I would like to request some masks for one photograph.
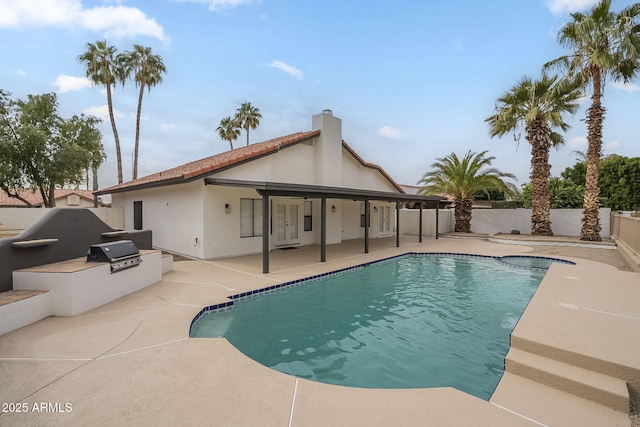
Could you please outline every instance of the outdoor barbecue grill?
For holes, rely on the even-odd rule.
[[[130,268],[138,266],[142,261],[139,250],[131,240],[120,240],[101,244],[91,245],[87,255],[87,262],[106,262],[110,263],[111,274],[117,272]]]

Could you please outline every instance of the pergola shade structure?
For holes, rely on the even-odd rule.
[[[321,262],[326,262],[326,199],[340,199],[358,201],[363,201],[365,209],[364,215],[368,223],[370,201],[377,201],[396,202],[396,246],[399,247],[399,238],[400,218],[399,211],[401,203],[418,203],[420,208],[419,233],[419,241],[422,242],[422,213],[423,207],[436,208],[436,240],[438,236],[438,214],[440,203],[447,202],[446,198],[438,196],[427,196],[350,188],[275,182],[250,181],[216,178],[204,178],[205,185],[213,185],[248,188],[253,188],[262,196],[263,210],[263,232],[262,237],[263,273],[269,273],[269,254],[270,250],[269,233],[270,226],[269,197],[290,197],[314,199],[321,199]],[[364,252],[369,253],[369,223],[364,228]]]

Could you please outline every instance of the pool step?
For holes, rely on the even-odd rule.
[[[509,410],[547,426],[570,426],[591,427],[614,426],[629,426],[629,415],[595,403],[571,394],[549,387],[527,378],[507,372],[505,372],[498,386],[490,399],[490,403]]]
[[[627,383],[623,380],[535,354],[512,347],[505,358],[505,371],[535,381],[539,383],[603,405],[620,412],[629,413],[630,405]]]

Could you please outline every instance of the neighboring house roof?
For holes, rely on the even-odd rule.
[[[89,190],[69,189],[55,189],[55,200],[59,200],[65,198],[70,195],[77,195],[81,198],[93,202],[93,192]],[[32,189],[19,189],[18,194],[34,206],[41,206],[44,204],[40,192]],[[5,191],[0,189],[0,207],[28,207],[29,205],[14,197],[10,197]]]
[[[199,179],[216,172],[236,166],[279,151],[280,149],[313,139],[320,135],[320,130],[305,132],[300,132],[288,135],[228,151],[192,162],[170,169],[130,181],[97,191],[96,195],[110,194],[140,189],[188,182]],[[405,193],[402,189],[380,166],[366,162],[348,145],[342,140],[343,148],[363,166],[377,170],[400,192]]]
[[[406,193],[411,194],[418,194],[418,191],[421,187],[413,185],[404,184],[400,184],[403,189],[404,189]]]

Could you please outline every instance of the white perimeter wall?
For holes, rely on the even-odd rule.
[[[487,234],[499,233],[509,233],[513,230],[517,230],[522,234],[531,234],[531,209],[478,209],[473,211],[472,215],[471,228],[472,232]],[[583,214],[583,209],[551,209],[550,216],[552,230],[554,235],[565,236],[579,236],[581,230]],[[601,237],[609,238],[610,233],[610,208],[601,208],[600,213]]]
[[[28,228],[49,212],[49,208],[0,208],[0,223],[8,228],[23,229]],[[124,229],[124,217],[122,208],[109,208],[104,207],[100,208],[87,208],[97,216],[104,222],[113,228],[118,229]]]
[[[400,209],[400,234],[417,236],[419,233],[419,209]],[[435,237],[436,221],[436,209],[423,209],[422,226],[422,232],[423,236],[431,236]],[[438,225],[439,233],[445,233],[453,230],[452,217],[452,211],[442,208],[439,212],[439,221]]]
[[[531,209],[474,209],[472,213],[471,231],[475,233],[487,234],[502,233],[510,234],[512,230],[517,230],[522,234],[531,234]],[[583,209],[551,209],[551,224],[554,235],[563,236],[580,236],[583,213]],[[418,225],[419,211],[411,209],[402,209],[401,213],[400,234],[418,235]],[[455,226],[454,209],[442,209],[440,212],[439,233],[453,232]],[[423,236],[434,236],[435,222],[435,210],[423,210]],[[610,238],[610,208],[600,208],[601,237]]]

